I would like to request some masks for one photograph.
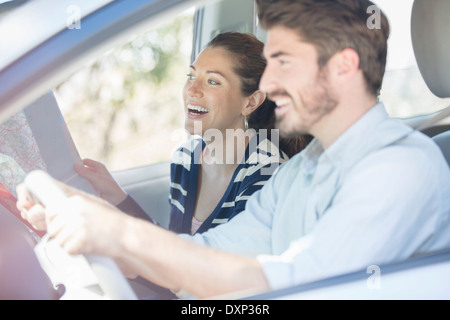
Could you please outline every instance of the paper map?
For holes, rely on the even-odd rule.
[[[80,158],[55,99],[52,93],[48,93],[20,112],[16,114],[0,125],[0,205],[20,219],[20,214],[15,207],[16,186],[24,180],[26,174],[34,170],[43,170],[49,173],[52,177],[89,193],[94,193],[89,183],[75,172],[74,167],[75,163],[82,163]]]
[[[29,126],[24,112],[19,112],[4,123],[0,125],[0,181],[14,196],[16,186],[23,181],[26,173],[35,169],[48,170],[40,154],[39,149]]]

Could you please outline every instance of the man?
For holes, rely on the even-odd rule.
[[[365,268],[373,264],[381,265],[450,246],[450,224],[448,220],[450,205],[450,171],[439,149],[430,139],[389,117],[377,99],[385,68],[389,25],[384,15],[380,15],[380,29],[368,29],[366,22],[368,18],[367,9],[374,4],[365,0],[281,0],[277,1],[257,0],[259,21],[269,31],[264,54],[268,63],[259,87],[277,103],[276,115],[281,134],[287,137],[308,133],[316,138],[305,151],[289,160],[266,184],[261,190],[249,199],[245,211],[228,223],[194,237],[176,235],[151,224],[124,215],[109,205],[87,196],[79,195],[70,198],[62,210],[75,211],[69,215],[55,215],[48,217],[48,232],[58,240],[71,253],[92,252],[112,257],[132,271],[173,290],[182,289],[200,298],[237,291],[275,289]],[[27,212],[30,204],[20,191],[19,208],[34,222],[36,207]]]

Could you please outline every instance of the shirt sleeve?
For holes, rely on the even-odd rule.
[[[258,254],[264,253],[268,254],[272,252],[272,244],[271,240],[272,234],[272,225],[273,215],[277,198],[277,188],[275,187],[277,174],[270,177],[270,178],[260,190],[255,192],[247,201],[244,211],[239,214],[227,223],[220,225],[201,234],[197,234],[193,236],[181,235],[184,238],[199,244],[249,257],[255,258]]]
[[[449,230],[448,221],[444,216],[448,215],[448,209],[443,209],[443,193],[439,189],[439,175],[443,174],[448,178],[448,169],[439,173],[424,152],[396,152],[399,150],[382,150],[363,160],[350,172],[342,186],[336,194],[331,205],[320,219],[311,233],[291,243],[290,247],[279,256],[267,255],[260,255],[256,258],[261,264],[271,288],[276,289],[355,271],[365,270],[372,265],[380,265],[405,259],[426,247],[437,230]],[[444,236],[448,242],[450,236]],[[445,200],[448,206],[450,200]]]

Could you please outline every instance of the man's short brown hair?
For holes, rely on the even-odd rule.
[[[358,53],[360,61],[359,67],[363,72],[369,93],[377,95],[381,87],[386,65],[387,47],[387,41],[390,32],[389,23],[385,15],[369,0],[256,0],[258,8],[258,18],[262,27],[268,30],[276,26],[282,26],[297,32],[301,40],[313,44],[316,48],[319,56],[318,61],[319,66],[323,67],[334,54],[348,48],[352,48]],[[372,21],[376,18],[380,21]]]

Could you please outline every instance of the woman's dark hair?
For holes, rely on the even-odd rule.
[[[264,44],[252,34],[235,32],[226,32],[217,35],[208,43],[206,47],[221,48],[230,53],[235,60],[234,71],[241,79],[241,93],[247,97],[259,89],[259,83],[266,66],[266,62],[262,55]],[[274,102],[266,98],[265,100],[247,119],[249,127],[257,130],[266,129],[268,137],[270,138],[271,129],[275,129],[275,115],[274,111],[276,106]],[[313,137],[306,135],[288,139],[280,138],[279,142],[279,146],[281,150],[291,157],[305,148]]]

